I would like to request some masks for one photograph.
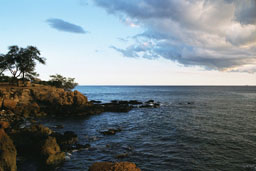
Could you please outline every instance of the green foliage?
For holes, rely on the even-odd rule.
[[[8,69],[12,75],[14,80],[16,81],[21,75],[22,80],[25,81],[25,79],[33,80],[34,78],[38,76],[39,75],[35,72],[36,62],[38,62],[42,64],[45,64],[46,59],[42,57],[40,57],[40,52],[37,48],[33,46],[29,46],[26,48],[21,48],[17,46],[10,46],[9,49],[8,53],[4,55],[0,55],[0,74],[1,74]]]
[[[75,87],[79,84],[75,82],[75,78],[71,78],[63,77],[62,75],[58,74],[54,75],[49,76],[51,77],[51,80],[49,80],[48,84],[52,86],[54,86],[58,88],[62,88],[67,91],[69,91],[75,88]]]

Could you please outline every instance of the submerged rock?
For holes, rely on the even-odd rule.
[[[83,144],[85,145],[81,144],[75,144],[74,149],[80,150],[83,149],[88,149],[92,146],[89,144]]]
[[[141,169],[137,168],[135,164],[130,162],[119,162],[115,163],[109,162],[97,162],[93,164],[89,169],[89,171],[141,171]]]
[[[121,131],[121,129],[120,128],[114,129],[110,128],[112,129],[108,129],[107,131],[103,131],[99,132],[102,133],[104,135],[115,135],[116,133]]]
[[[101,101],[93,100],[89,101],[94,104],[98,104],[103,103]]]
[[[65,126],[59,124],[54,127],[57,129],[63,129],[64,127]]]
[[[144,103],[148,104],[154,103],[154,100],[148,100],[148,101]]]
[[[156,108],[160,107],[160,103],[158,102],[154,102],[154,100],[149,100],[147,101],[142,105],[138,107],[143,108]]]
[[[135,100],[131,100],[130,99],[129,104],[136,105],[144,104],[142,102]]]
[[[115,158],[120,159],[122,159],[128,157],[130,155],[127,153],[121,153],[123,154],[119,154],[115,156]]]
[[[17,170],[16,165],[16,156],[17,154],[16,149],[12,141],[9,137],[5,132],[4,129],[8,127],[9,124],[6,122],[0,122],[0,171],[15,171]]]
[[[102,104],[103,108],[104,108],[104,112],[121,112],[119,113],[125,112],[129,112],[133,107],[128,104],[113,103],[112,101],[112,103],[108,103]]]

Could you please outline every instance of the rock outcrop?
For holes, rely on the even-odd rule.
[[[93,164],[89,169],[89,171],[141,171],[141,169],[137,168],[135,164],[134,163],[126,162],[119,162],[115,163],[109,162],[97,162]]]
[[[21,116],[24,118],[46,116],[46,115],[63,116],[84,116],[88,115],[99,114],[103,112],[128,112],[134,108],[152,108],[159,107],[161,103],[155,103],[152,99],[144,103],[134,100],[126,101],[114,100],[108,103],[102,103],[99,101],[88,101],[87,97],[82,94],[78,91],[66,91],[63,89],[50,86],[40,85],[35,84],[34,86],[28,87],[0,87],[0,110],[5,111],[9,114],[8,117],[13,116],[10,121],[19,120]],[[1,120],[1,113],[0,118]]]
[[[43,116],[50,113],[59,114],[67,114],[79,112],[82,108],[85,109],[89,104],[86,96],[77,91],[64,91],[64,89],[48,86],[38,85],[34,87],[0,87],[0,109],[13,112],[16,115],[21,115],[26,117],[33,116]]]
[[[12,141],[9,137],[5,132],[4,129],[8,127],[8,123],[6,122],[0,122],[0,171],[15,171],[17,170],[16,165],[16,156],[17,154],[16,149]]]
[[[59,164],[65,160],[65,153],[63,152],[61,152],[60,148],[56,141],[56,138],[50,136],[46,138],[42,145],[41,150],[42,158],[43,156],[45,163],[43,163],[47,166],[54,166]]]
[[[42,125],[33,125],[32,127],[16,130],[10,133],[10,134],[18,151],[18,153],[23,155],[24,156],[33,156],[35,160],[36,160],[40,161],[43,165],[49,167],[57,165],[65,160],[65,153],[61,151],[60,147],[57,143],[56,138],[52,135],[53,131],[47,127],[46,127]]]

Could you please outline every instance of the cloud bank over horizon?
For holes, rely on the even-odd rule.
[[[114,46],[110,47],[126,56],[135,58],[140,57],[151,59],[163,58],[177,62],[186,66],[200,66],[210,70],[232,71],[239,72],[248,72],[252,73],[256,72],[256,0],[219,0],[217,1],[211,0],[139,0],[141,1],[134,0],[93,0],[97,5],[104,8],[109,13],[117,16],[121,18],[125,18],[129,22],[131,26],[138,25],[146,30],[144,32],[133,37],[133,43],[128,45],[125,49]]]
[[[84,34],[88,32],[86,31],[82,28],[82,27],[68,22],[61,19],[53,18],[49,18],[51,19],[47,19],[46,22],[53,28],[59,31],[61,31],[73,33]]]

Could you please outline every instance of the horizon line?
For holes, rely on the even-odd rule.
[[[91,85],[87,84],[89,85],[80,85],[80,84],[77,86],[164,86],[162,87],[167,86],[174,86],[172,87],[178,86],[176,87],[181,86],[196,86],[194,87],[199,86],[203,87],[205,86],[205,87],[209,86],[207,87],[212,86],[212,87],[215,86],[224,86],[222,87],[226,86],[227,87],[232,86],[236,87],[235,86],[239,87],[243,86],[245,87],[249,86],[251,87],[255,87],[256,85],[154,85],[155,84],[149,85],[141,85],[143,84],[139,85],[127,85],[123,84],[119,85],[117,84],[113,85],[115,84],[107,85],[102,85],[104,84],[100,85],[102,84],[97,85],[93,85],[93,84]]]

